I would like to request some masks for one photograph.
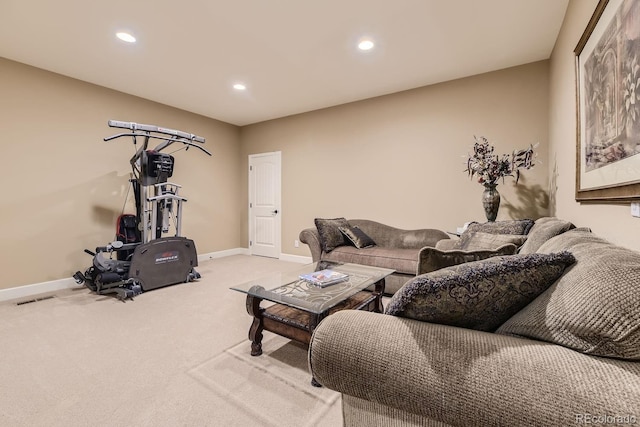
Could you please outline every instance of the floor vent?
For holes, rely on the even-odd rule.
[[[16,303],[16,305],[21,305],[38,302],[41,301],[55,298],[55,296],[51,295],[52,296],[47,296],[33,299],[19,302]]]

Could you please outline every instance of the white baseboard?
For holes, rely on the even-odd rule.
[[[27,285],[4,289],[0,289],[0,302],[18,299],[27,299],[40,294],[49,293],[64,289],[68,289],[81,286],[72,277],[44,282],[35,284]],[[249,255],[249,250],[245,248],[238,248],[198,255],[198,262],[206,260],[234,255]]]
[[[246,248],[237,248],[233,249],[210,253],[206,254],[202,254],[198,256],[198,261],[204,261],[212,259],[235,255],[251,255],[250,249]],[[281,253],[278,259],[285,261],[294,262],[304,264],[308,264],[313,262],[311,256],[303,256]]]
[[[232,249],[214,252],[209,253],[205,254],[198,254],[198,262],[212,259],[225,257],[235,255],[250,255],[249,248],[236,248]]]
[[[250,249],[246,248],[237,248],[228,250],[204,254],[198,256],[198,262],[202,261],[229,256],[236,255],[251,255]],[[288,254],[281,253],[278,259],[285,261],[294,262],[303,264],[307,264],[312,263],[312,258],[308,256],[303,256]]]
[[[288,254],[281,253],[279,259],[284,261],[295,262],[304,264],[308,264],[312,263],[312,258],[308,256],[303,256]]]

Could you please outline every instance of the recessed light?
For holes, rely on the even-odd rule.
[[[128,43],[134,43],[136,42],[136,38],[132,35],[130,33],[124,32],[119,32],[115,35],[121,40]]]
[[[242,91],[246,90],[246,85],[245,85],[241,83],[237,83],[233,85],[233,87],[235,90]]]
[[[358,47],[360,50],[367,51],[372,49],[375,45],[373,41],[369,39],[363,39],[365,40],[361,40],[358,44]]]

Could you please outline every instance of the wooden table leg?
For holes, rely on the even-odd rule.
[[[385,280],[383,277],[382,279],[375,283],[375,288],[373,294],[376,295],[376,300],[375,304],[376,306],[374,312],[379,313],[383,313],[384,309],[382,301],[382,296],[384,295],[385,285]]]
[[[320,322],[328,315],[328,311],[311,315],[310,319],[309,320],[309,328],[308,332],[310,337],[313,333],[313,332]]]
[[[262,354],[262,343],[263,333],[263,318],[262,314],[264,310],[260,305],[262,299],[247,294],[246,305],[247,312],[253,317],[253,321],[249,331],[248,337],[251,342],[251,356],[258,356]]]

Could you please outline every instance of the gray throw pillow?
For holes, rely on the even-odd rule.
[[[537,220],[527,235],[527,239],[522,246],[519,252],[522,253],[532,253],[537,252],[538,248],[548,240],[575,227],[571,222],[554,217],[545,217]]]
[[[344,236],[339,229],[341,227],[348,227],[349,223],[345,218],[341,217],[342,218],[327,219],[317,218],[314,220],[319,236],[321,247],[324,252],[329,252],[337,247],[345,245],[346,243]]]
[[[508,319],[524,307],[552,284],[575,259],[568,251],[560,253],[500,256],[447,268],[419,276],[406,283],[391,299],[385,312],[386,314],[410,318],[423,321],[485,331],[493,331]]]
[[[339,227],[340,232],[358,249],[366,248],[375,246],[375,243],[371,237],[369,236],[357,226]]]
[[[640,360],[640,252],[619,246],[593,234],[587,229],[578,228],[561,234],[549,240],[538,249],[538,253],[555,252],[559,250],[571,250],[576,259],[576,264],[570,269],[551,287],[530,304],[507,321],[498,329],[497,333],[536,339],[564,346],[586,354],[632,360]]]

